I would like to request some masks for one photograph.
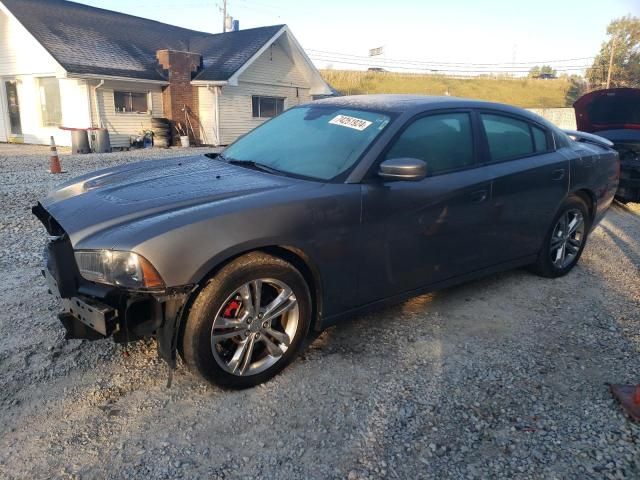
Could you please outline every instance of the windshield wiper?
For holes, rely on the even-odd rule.
[[[268,173],[275,174],[284,174],[285,172],[280,171],[271,167],[254,161],[248,160],[224,159],[230,164],[246,167],[250,168]]]

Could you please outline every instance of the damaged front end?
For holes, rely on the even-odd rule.
[[[60,303],[62,311],[58,316],[66,331],[65,339],[76,339],[97,340],[111,336],[116,343],[126,343],[153,336],[157,339],[158,353],[172,368],[176,367],[178,334],[183,313],[194,286],[142,288],[129,288],[118,285],[112,285],[89,280],[82,275],[78,266],[77,257],[67,234],[62,227],[47,211],[42,205],[38,204],[31,211],[43,224],[49,234],[49,241],[45,249],[43,275],[47,281],[49,291]]]

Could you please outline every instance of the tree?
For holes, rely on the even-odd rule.
[[[549,65],[543,65],[542,67],[538,66],[535,66],[531,68],[528,74],[529,78],[556,78],[558,72]]]
[[[566,92],[565,97],[565,106],[572,106],[574,102],[584,94],[586,90],[586,82],[581,76],[575,75],[565,77],[569,83],[569,87]]]
[[[609,76],[609,65],[612,64],[610,87],[640,87],[640,18],[629,15],[612,21],[607,28],[608,41],[603,42],[599,54],[595,57],[592,67],[587,70],[587,78],[591,88],[605,87]]]
[[[540,69],[540,77],[545,78],[556,78],[557,75],[557,71],[550,66],[548,65],[543,65]]]

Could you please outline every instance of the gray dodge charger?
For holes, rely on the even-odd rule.
[[[526,266],[539,275],[554,278],[568,273],[578,261],[591,230],[601,221],[615,194],[619,177],[619,158],[608,140],[585,133],[562,131],[540,117],[513,106],[451,98],[383,95],[328,99],[292,108],[245,135],[219,154],[133,163],[74,178],[32,208],[49,233],[43,273],[63,309],[59,316],[69,338],[98,339],[111,336],[117,343],[155,336],[160,356],[174,368],[178,356],[208,380],[226,387],[245,388],[266,381],[290,363],[310,335],[352,314],[503,270]]]

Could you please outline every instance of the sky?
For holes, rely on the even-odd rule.
[[[640,0],[384,0],[325,0],[312,2],[301,0],[228,0],[228,13],[240,22],[240,29],[286,23],[319,68],[362,69],[376,66],[399,71],[445,71],[462,75],[484,72],[510,71],[516,73],[527,70],[535,63],[549,63],[569,73],[581,73],[581,68],[590,64],[606,37],[606,27],[611,20],[628,14],[640,16]],[[215,33],[222,32],[221,0],[75,0],[82,3],[136,15],[197,30]],[[383,56],[367,59],[369,49],[384,46]]]

